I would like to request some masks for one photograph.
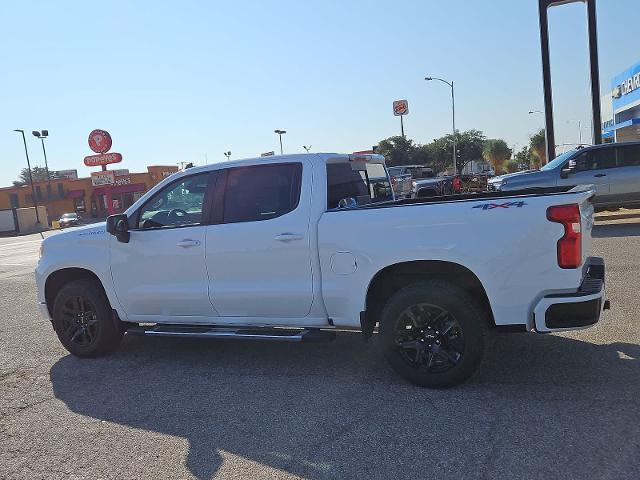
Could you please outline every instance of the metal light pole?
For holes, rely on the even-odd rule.
[[[582,132],[583,126],[582,128],[581,120],[568,120],[567,123],[576,123],[578,124],[579,132],[579,145],[582,145]]]
[[[20,132],[22,135],[25,151],[26,158],[28,167],[29,180],[31,185],[32,193],[32,198],[35,209],[36,217],[36,223],[40,223],[36,194],[31,171],[25,135],[24,130],[18,129],[14,129],[15,132]]]
[[[229,161],[231,155],[231,151],[226,151],[228,152],[224,152],[225,158],[226,156],[227,161]]]
[[[282,156],[283,154],[282,135],[287,133],[285,132],[287,131],[283,130],[276,129],[275,131],[273,132],[279,135],[280,146],[281,154]]]
[[[47,178],[48,183],[50,184],[51,177],[49,172],[47,159],[45,146],[44,143],[44,139],[48,137],[48,130],[44,130],[40,131],[32,131],[32,134],[36,137],[41,139],[45,163],[45,167]]]
[[[455,117],[455,108],[454,85],[454,81],[449,82],[443,79],[435,77],[425,77],[426,81],[438,80],[446,84],[451,88],[452,108],[452,123],[453,145],[453,164],[455,173],[458,173],[457,164],[456,140]]]
[[[306,151],[308,154],[310,150],[312,146],[313,145],[305,146],[307,145],[303,145],[303,147]]]

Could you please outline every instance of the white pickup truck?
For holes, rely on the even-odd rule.
[[[382,352],[398,374],[418,386],[448,387],[466,380],[479,366],[490,330],[501,330],[545,333],[582,328],[595,324],[608,303],[604,301],[604,264],[601,258],[589,257],[593,212],[591,187],[558,187],[532,192],[497,192],[422,199],[394,200],[381,155],[304,154],[252,159],[203,166],[176,173],[149,191],[123,214],[112,216],[104,223],[69,230],[45,239],[36,272],[39,305],[68,352],[81,357],[95,357],[116,349],[125,332],[167,336],[220,337],[299,341],[332,340],[338,331],[357,330],[367,338],[375,332]]]

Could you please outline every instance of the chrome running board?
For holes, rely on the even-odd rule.
[[[134,326],[127,329],[127,334],[138,334],[152,336],[197,338],[234,338],[260,340],[275,341],[309,342],[327,342],[335,339],[335,332],[317,329],[294,329],[267,327],[237,327],[215,326],[185,325],[170,325],[142,326]]]

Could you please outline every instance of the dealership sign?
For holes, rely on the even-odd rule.
[[[98,186],[111,185],[115,183],[115,177],[113,171],[101,171],[97,172],[92,172],[91,175],[92,184],[94,187]]]
[[[406,100],[398,100],[393,102],[393,112],[395,116],[400,116],[405,115],[409,113],[408,106],[408,101]]]
[[[101,166],[109,164],[118,163],[122,161],[122,155],[119,153],[106,153],[96,155],[88,156],[84,158],[84,164],[89,167]]]
[[[612,96],[615,98],[619,98],[624,95],[627,95],[636,90],[640,88],[640,71],[634,75],[627,78],[620,84],[614,87]]]

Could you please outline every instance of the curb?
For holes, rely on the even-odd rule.
[[[599,214],[595,215],[595,221],[605,221],[614,220],[627,219],[636,218],[640,219],[640,212],[636,212],[632,213],[614,213],[601,215]]]

